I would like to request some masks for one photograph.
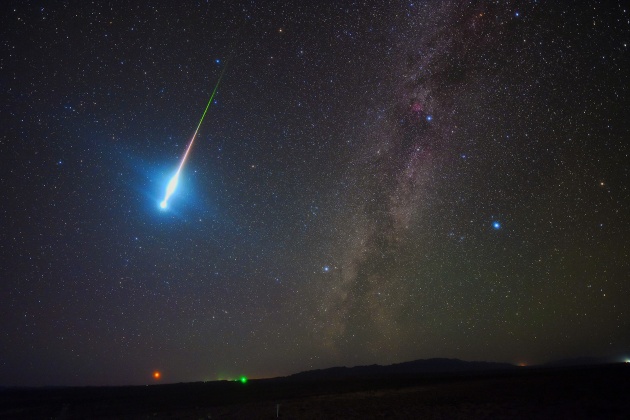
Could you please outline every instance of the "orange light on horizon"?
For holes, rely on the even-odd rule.
[[[153,374],[153,376],[155,380],[159,380],[161,376],[161,373],[159,371],[155,371]]]

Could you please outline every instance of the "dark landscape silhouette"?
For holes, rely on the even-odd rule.
[[[609,359],[577,359],[537,366],[523,367],[503,363],[469,362],[453,359],[428,359],[383,366],[338,367],[302,372],[285,377],[239,381],[218,381],[153,385],[149,386],[4,388],[0,389],[0,418],[191,418],[295,418],[304,419],[327,418],[537,418],[626,418],[630,413],[630,399],[626,398],[630,385],[630,363],[602,363]]]

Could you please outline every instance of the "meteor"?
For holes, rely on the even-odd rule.
[[[160,205],[161,209],[166,209],[168,205],[168,201],[177,188],[178,180],[180,175],[200,128],[202,123],[213,100],[227,68],[228,60],[224,66],[220,74],[217,82],[212,92],[212,93],[194,133],[187,147],[176,172],[167,185],[165,196]]]

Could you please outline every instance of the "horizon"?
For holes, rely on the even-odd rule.
[[[0,208],[0,380],[16,386],[180,383],[227,377],[272,377],[337,366],[384,365],[437,357],[531,365],[585,357],[630,357],[630,196],[628,104],[630,100],[629,9],[618,3],[561,4],[511,0],[497,3],[456,0],[413,2],[343,1],[293,2],[112,2],[100,4],[73,1],[47,4],[10,0],[0,5],[0,90],[4,103],[0,133],[0,184],[5,192]]]
[[[0,388],[15,388],[19,389],[40,388],[53,388],[116,387],[135,387],[202,383],[223,382],[240,382],[244,384],[250,381],[280,379],[308,373],[336,369],[347,369],[351,370],[355,368],[370,367],[385,368],[401,364],[407,364],[416,362],[445,361],[451,361],[462,362],[466,364],[481,363],[510,366],[516,368],[545,368],[549,369],[566,368],[580,368],[613,364],[630,364],[630,357],[620,356],[603,356],[599,357],[580,357],[565,359],[556,359],[536,364],[501,362],[485,360],[465,360],[461,359],[436,357],[404,361],[385,365],[377,364],[346,366],[331,366],[272,376],[251,377],[242,374],[216,378],[217,379],[202,379],[183,382],[168,382],[168,375],[165,379],[162,371],[154,371],[152,375],[154,380],[145,383],[111,384],[100,384],[84,385],[76,384],[70,385],[56,384],[22,385],[0,384]],[[466,369],[458,373],[467,373]],[[432,371],[433,375],[441,371]],[[422,375],[422,373],[415,373],[415,375]],[[570,362],[576,364],[564,364]]]

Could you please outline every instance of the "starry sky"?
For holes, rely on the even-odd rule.
[[[2,1],[0,21],[0,379],[2,385],[116,385],[153,383],[153,371],[159,371],[163,382],[213,380],[238,376],[269,377],[329,366],[393,363],[436,356],[530,364],[571,357],[625,355],[630,351],[630,118],[630,10],[620,2],[400,0],[385,1],[62,1]],[[223,68],[227,69],[166,210],[159,205]]]

